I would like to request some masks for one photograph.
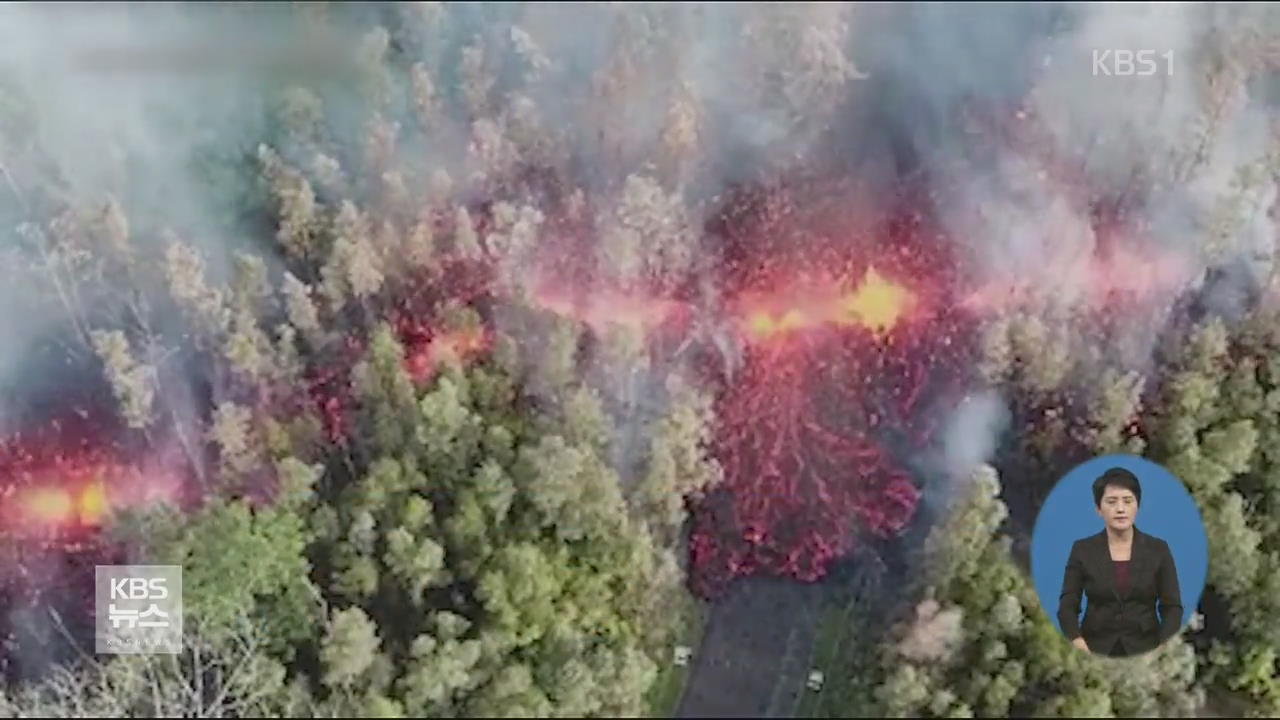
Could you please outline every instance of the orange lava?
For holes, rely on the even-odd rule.
[[[96,481],[82,488],[77,499],[77,508],[81,524],[94,526],[100,525],[110,509],[108,497],[105,485],[100,481]]]
[[[405,362],[406,368],[413,379],[419,382],[429,379],[442,364],[450,361],[463,362],[488,349],[489,336],[483,328],[470,328],[436,335],[419,348],[408,350]]]
[[[6,514],[18,525],[33,528],[47,528],[72,526],[99,527],[110,512],[110,505],[106,488],[102,480],[93,480],[87,483],[62,485],[52,484],[40,484],[19,489],[14,492]]]
[[[907,287],[884,276],[871,265],[859,281],[851,287],[841,283],[825,279],[804,279],[793,283],[781,291],[768,294],[745,294],[738,299],[736,314],[739,326],[748,339],[762,341],[795,331],[813,330],[829,325],[862,327],[877,335],[882,335],[892,330],[916,305],[916,297]]]
[[[858,323],[877,334],[881,334],[890,331],[910,308],[914,299],[912,295],[905,287],[884,278],[873,267],[869,267],[860,285],[844,299],[843,311],[846,317]]]
[[[157,462],[149,464],[146,468],[99,459],[61,456],[47,465],[22,469],[10,468],[8,473],[0,476],[0,534],[11,533],[19,536],[29,534],[41,535],[88,531],[102,527],[116,510],[160,504],[179,504],[183,484],[182,475]]]
[[[24,519],[37,524],[48,525],[55,524],[60,525],[71,521],[75,516],[75,505],[72,495],[68,490],[58,487],[37,487],[23,490],[17,499],[17,504]]]

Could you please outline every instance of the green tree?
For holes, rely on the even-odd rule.
[[[118,331],[91,331],[91,338],[94,349],[101,361],[126,424],[132,428],[144,428],[151,423],[155,396],[155,369],[136,361],[131,353],[128,340],[124,333]]]
[[[360,405],[360,430],[369,433],[364,444],[374,456],[395,456],[412,450],[418,439],[418,413],[414,401],[415,394],[412,381],[404,366],[404,351],[392,330],[384,324],[374,329],[367,357],[352,370],[352,390]]]
[[[356,682],[374,663],[380,644],[377,628],[360,607],[350,607],[333,613],[320,652],[320,660],[324,669],[323,682],[330,687],[344,687]]]

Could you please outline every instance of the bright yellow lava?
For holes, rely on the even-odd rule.
[[[805,315],[801,312],[797,310],[791,310],[782,317],[778,324],[779,330],[788,330],[802,327],[809,324]]]
[[[905,312],[912,298],[911,294],[903,287],[885,279],[877,273],[874,267],[869,267],[863,281],[855,292],[846,297],[844,307],[847,314],[857,319],[862,325],[878,333],[891,330]]]
[[[752,314],[748,321],[748,326],[753,334],[761,336],[770,334],[775,331],[775,324],[772,317],[766,312],[758,312]]]
[[[38,488],[27,492],[22,502],[22,506],[31,519],[38,522],[52,524],[65,522],[73,516],[75,508],[75,504],[70,493],[60,488]]]
[[[801,311],[792,309],[776,319],[767,312],[762,311],[751,314],[748,320],[748,326],[751,332],[758,336],[765,336],[790,330],[800,328],[806,325],[806,316]]]
[[[865,275],[854,289],[842,293],[834,284],[803,288],[801,293],[789,293],[750,300],[741,317],[743,327],[754,339],[771,340],[791,331],[818,328],[827,324],[858,325],[880,336],[895,327],[910,310],[915,297],[907,288],[884,277],[869,266]]]
[[[99,525],[110,509],[105,487],[101,481],[95,481],[77,490],[60,487],[37,487],[24,490],[18,497],[18,504],[24,520],[40,525],[68,525],[78,521],[85,525]]]
[[[79,500],[79,513],[80,521],[87,525],[98,525],[103,517],[107,513],[108,505],[105,489],[101,482],[93,482],[82,490]]]

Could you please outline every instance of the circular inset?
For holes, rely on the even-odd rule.
[[[1064,476],[1051,491],[1037,517],[1031,544],[1032,576],[1043,608],[1066,638],[1085,651],[1114,656],[1129,656],[1146,653],[1177,633],[1190,621],[1204,587],[1208,563],[1207,539],[1198,507],[1182,482],[1158,464],[1132,455],[1107,455],[1085,462]]]

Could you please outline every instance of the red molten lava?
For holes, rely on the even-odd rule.
[[[0,636],[11,642],[18,610],[48,612],[41,604],[54,603],[63,617],[73,624],[92,618],[92,588],[94,565],[127,563],[127,548],[98,531],[119,511],[159,503],[182,507],[190,488],[180,452],[175,447],[134,447],[132,452],[110,440],[116,427],[111,413],[80,411],[0,439],[0,605],[16,612],[0,616]],[[8,658],[0,652],[0,667]]]
[[[413,381],[422,385],[434,378],[442,363],[451,360],[465,363],[488,351],[492,338],[485,328],[445,329],[443,318],[449,310],[460,308],[483,309],[491,299],[493,273],[483,262],[446,256],[432,266],[414,274],[389,289],[386,295],[388,321],[404,352],[403,367]],[[324,347],[318,349],[317,358],[306,370],[306,392],[319,414],[329,442],[342,446],[346,444],[351,428],[355,403],[352,394],[352,370],[365,356],[369,342],[369,326],[358,325],[346,333],[333,339]]]
[[[159,455],[140,465],[114,456],[90,434],[75,436],[71,424],[55,423],[58,432],[19,434],[0,441],[0,533],[16,537],[62,538],[70,542],[102,526],[114,511],[158,503],[181,504],[185,477]]]
[[[55,481],[48,484],[14,490],[4,508],[7,526],[62,527],[78,524],[87,527],[96,527],[100,525],[108,509],[107,493],[103,482],[97,478],[81,484]]]
[[[843,422],[838,413],[822,413],[823,394],[839,389],[818,371],[815,359],[824,353],[851,349],[834,339],[805,344],[802,353],[793,345],[758,352],[721,398],[714,453],[725,469],[726,488],[697,512],[691,550],[697,589],[713,595],[733,576],[764,572],[789,575],[808,582],[822,577],[829,561],[850,551],[856,522],[881,537],[900,531],[912,516],[918,493],[904,474],[894,471],[871,437],[853,422]],[[855,408],[856,398],[827,397],[837,407]]]
[[[753,344],[776,341],[794,332],[833,328],[859,327],[878,335],[888,334],[913,311],[916,303],[915,295],[905,286],[892,279],[886,278],[870,264],[861,276],[844,283],[828,277],[795,278],[784,289],[770,293],[746,292],[737,297],[733,313],[736,328],[746,341]]]
[[[717,277],[680,276],[622,281],[603,268],[586,228],[551,217],[547,225],[563,231],[532,263],[532,291],[519,301],[576,320],[598,336],[622,326],[645,338],[654,367],[675,368],[680,353],[700,339],[716,348],[694,348],[705,385],[715,392],[716,427],[710,451],[724,469],[725,484],[693,508],[691,584],[705,595],[716,595],[736,576],[760,572],[814,581],[863,537],[890,537],[910,524],[920,495],[903,461],[932,441],[935,421],[960,394],[973,358],[977,313],[999,310],[1023,296],[1053,292],[1055,280],[1082,293],[1088,304],[1159,293],[1181,282],[1186,268],[1171,257],[1128,252],[1110,239],[1118,222],[1095,226],[1102,249],[1086,257],[1063,257],[1029,282],[975,287],[961,281],[952,243],[935,228],[909,193],[860,206],[852,188],[811,183],[806,186],[735,193],[707,230]],[[369,347],[369,317],[387,318],[404,349],[403,367],[417,384],[431,381],[445,362],[473,360],[490,350],[495,306],[507,299],[488,259],[444,255],[428,268],[389,281],[381,295],[335,320],[334,327],[347,329],[311,355],[306,396],[320,410],[331,442],[345,444],[354,414],[350,372]],[[138,503],[166,477],[85,446],[9,467],[0,458],[0,501],[6,528],[46,534],[91,531],[115,508]],[[723,363],[704,362],[719,353]]]
[[[912,518],[919,494],[908,473],[897,465],[893,455],[919,448],[931,438],[930,409],[922,403],[956,390],[966,368],[971,319],[953,303],[955,264],[918,214],[903,212],[881,224],[842,218],[839,212],[797,213],[786,196],[744,197],[726,213],[732,219],[716,228],[724,243],[729,319],[744,353],[742,369],[720,379],[713,453],[725,470],[725,485],[694,510],[691,583],[702,595],[718,595],[733,577],[760,572],[813,581],[823,576],[832,561],[848,552],[859,535],[887,537],[902,531]],[[811,242],[801,247],[779,241],[799,228]]]
[[[485,330],[477,328],[438,333],[423,333],[429,337],[420,341],[406,344],[405,368],[413,380],[420,384],[428,381],[433,377],[440,366],[447,362],[464,362],[486,351],[490,341]]]

